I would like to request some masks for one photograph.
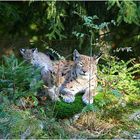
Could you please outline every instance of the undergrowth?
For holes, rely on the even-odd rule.
[[[0,96],[1,100],[7,100],[7,99],[11,102],[12,102],[16,103],[18,99],[19,104],[22,106],[26,105],[27,97],[31,99],[33,102],[32,106],[33,105],[37,105],[38,103],[38,101],[36,97],[37,93],[38,90],[42,87],[43,83],[43,82],[41,79],[40,71],[39,69],[35,69],[30,65],[26,64],[24,61],[20,62],[14,55],[12,55],[9,57],[3,56],[2,62],[0,66]]]
[[[129,119],[135,112],[139,111],[140,99],[140,80],[134,80],[134,74],[140,72],[140,65],[134,63],[134,59],[127,62],[114,60],[116,58],[111,58],[108,60],[105,59],[106,65],[100,65],[98,72],[98,76],[99,82],[97,90],[99,94],[95,96],[93,105],[89,105],[85,106],[82,101],[82,95],[77,95],[75,102],[71,104],[65,103],[62,101],[53,103],[48,99],[40,102],[37,97],[37,92],[39,92],[42,87],[43,83],[40,79],[40,75],[39,70],[34,69],[33,67],[29,65],[19,61],[13,56],[9,57],[4,57],[4,58],[0,66],[0,131],[0,139],[10,139],[14,138],[21,139],[34,139],[39,138],[50,139],[54,138],[58,139],[71,138],[133,138],[133,134],[139,130],[140,126],[140,120],[134,121]],[[75,113],[80,115],[78,117],[74,117]],[[130,134],[126,136],[126,130]]]

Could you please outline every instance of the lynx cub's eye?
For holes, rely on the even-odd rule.
[[[83,66],[83,63],[80,63],[80,66]]]
[[[23,49],[20,49],[21,54],[24,54],[25,53],[25,49],[21,48]]]
[[[33,52],[36,50],[33,48],[32,51]]]
[[[25,52],[25,49],[21,49],[22,52]]]
[[[32,50],[31,48],[32,53],[36,52],[37,54],[38,50],[37,48],[33,48]]]

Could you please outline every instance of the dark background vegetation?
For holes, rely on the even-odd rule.
[[[117,23],[109,27],[109,33],[103,38],[111,47],[111,51],[117,48],[121,48],[132,47],[132,53],[121,52],[120,50],[119,54],[123,59],[129,57],[137,57],[140,55],[140,51],[139,47],[140,43],[140,36],[139,34],[140,30],[139,26],[140,12],[140,1],[121,1],[116,0],[116,1],[62,1],[37,2],[31,1],[0,2],[0,15],[1,19],[0,26],[0,54],[7,53],[11,53],[13,49],[17,54],[17,50],[22,47],[36,47],[42,50],[47,46],[48,46],[56,50],[61,54],[66,55],[72,52],[73,49],[76,48],[85,54],[89,47],[88,40],[85,36],[83,39],[83,43],[80,47],[80,40],[75,37],[72,32],[76,31],[83,32],[87,32],[87,29],[83,25],[81,18],[74,12],[76,12],[82,15],[89,16],[97,15],[100,18],[94,22],[98,25],[104,22],[109,22],[113,20]],[[100,36],[96,36],[96,40],[100,38]]]

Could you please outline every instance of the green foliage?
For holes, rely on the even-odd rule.
[[[31,109],[21,110],[19,109],[8,101],[7,102],[1,103],[0,106],[0,130],[1,138],[4,139],[44,139],[63,138],[67,138],[68,136],[68,135],[62,127],[62,122],[59,122],[55,120],[55,118],[51,117],[53,116],[49,117],[44,113],[44,109],[40,106],[36,107],[37,108]]]
[[[19,62],[19,60],[13,55],[9,57],[5,56],[3,56],[2,64],[0,66],[0,94],[1,98],[8,98],[11,102],[15,102],[16,100],[21,98],[24,97],[31,97],[34,102],[34,104],[37,104],[37,100],[35,96],[37,95],[37,90],[42,87],[43,81],[39,79],[41,79],[40,71],[39,69],[35,69],[31,66],[24,63],[26,62]]]
[[[6,30],[12,31],[12,26],[14,29],[14,24],[12,23],[15,23],[20,20],[21,20],[19,14],[19,10],[17,6],[16,5],[12,5],[8,3],[6,3],[0,2],[0,15],[2,19],[1,21],[0,28],[1,29],[0,33],[3,34],[3,29],[8,29]]]
[[[139,30],[138,26],[133,26],[133,23],[139,25],[139,2],[133,1],[128,1],[110,0],[106,2],[86,1],[70,1],[72,2],[64,1],[60,2],[56,1],[49,1],[43,2],[45,1],[38,2],[34,1],[24,2],[26,1],[16,2],[0,2],[0,14],[1,18],[0,27],[0,35],[4,37],[3,35],[7,35],[5,40],[14,36],[15,40],[19,38],[26,38],[30,44],[35,44],[38,46],[42,46],[42,39],[48,42],[50,47],[56,48],[58,45],[52,41],[56,40],[59,41],[63,39],[67,42],[69,39],[70,43],[65,44],[64,42],[61,42],[63,47],[67,49],[66,47],[73,49],[78,46],[78,43],[81,48],[82,52],[85,52],[89,54],[89,52],[86,52],[91,46],[91,44],[93,48],[101,48],[96,45],[99,35],[99,30],[108,30],[106,31],[112,34],[105,34],[105,36],[109,41],[114,36],[115,40],[119,38],[123,38],[119,43],[121,42],[121,46],[127,47],[128,46],[138,47],[139,37]],[[112,26],[108,29],[113,29],[111,32],[107,29],[112,19],[120,23],[117,29]],[[76,31],[77,33],[78,39],[75,44],[71,46],[71,43],[76,41],[73,37],[72,32]],[[130,34],[124,40],[124,35],[119,36],[121,31],[127,35]],[[108,3],[109,11],[107,11],[107,7],[106,3]],[[122,44],[123,42],[127,42],[127,44]],[[124,22],[128,23],[130,24],[124,24]],[[119,46],[118,43],[114,45]],[[131,39],[133,35],[134,39]],[[94,30],[92,32],[89,30]],[[91,34],[92,36],[92,41],[91,38]],[[82,45],[85,47],[81,47]],[[116,31],[113,30],[116,29]],[[131,32],[131,34],[128,33]],[[64,39],[67,38],[67,40]]]
[[[65,16],[65,10],[60,8],[59,5],[57,6],[56,7],[57,3],[56,1],[51,1],[53,2],[48,2],[47,15],[48,13],[47,17],[48,21],[51,20],[51,23],[49,28],[49,32],[46,36],[50,39],[48,40],[56,39],[57,35],[61,41],[62,38],[66,38],[65,36],[60,33],[63,31],[64,31],[64,27],[61,21],[61,18]]]
[[[62,56],[55,50],[51,48],[48,48],[50,47],[45,45],[44,48],[47,48],[46,49],[47,54],[53,57],[55,61],[56,60],[64,60],[65,59],[64,56]],[[45,47],[45,46],[46,46],[47,47]]]
[[[54,111],[56,114],[55,114],[57,118],[61,118],[60,119],[72,117],[74,115],[82,111],[82,110],[84,106],[83,102],[82,101],[82,96],[78,95],[77,97],[76,95],[76,98],[74,102],[70,104],[68,103],[63,102],[62,100],[62,102],[58,102],[56,103]]]
[[[101,109],[102,108],[112,102],[113,101],[112,98],[113,100],[112,96],[113,97],[112,95],[110,99],[109,94],[108,96],[104,96],[104,93],[100,93],[95,97],[94,102],[98,107],[99,108]]]
[[[115,5],[120,8],[119,9],[117,20],[118,24],[119,24],[123,21],[130,24],[133,23],[138,24],[136,25],[140,25],[140,23],[139,18],[140,20],[139,13],[139,9],[140,11],[139,6],[139,2],[135,2],[132,0],[123,1],[115,0],[109,0],[108,3],[108,10],[115,6]]]
[[[110,58],[105,58],[104,60],[106,64],[104,65],[100,65],[100,69],[98,72],[99,84],[97,90],[100,93],[95,97],[94,101],[95,105],[100,109],[105,111],[113,109],[122,109],[125,105],[126,107],[126,103],[132,102],[132,98],[133,96],[135,97],[136,95],[139,96],[140,92],[139,82],[136,80],[134,80],[134,74],[136,73],[140,73],[140,64],[135,64],[134,59],[130,60],[131,61],[124,62],[123,60],[119,61],[117,60],[113,57],[108,57]]]
[[[43,135],[42,121],[38,119],[33,115],[31,114],[30,110],[25,110],[25,111],[17,109],[10,103],[4,103],[0,105],[0,127],[1,137],[4,139],[9,139],[14,138],[18,139],[31,138],[33,136],[35,138],[39,137],[42,133]]]
[[[130,106],[132,108],[139,109],[140,102],[140,98],[139,94],[130,94],[127,99],[128,101],[128,106]],[[140,87],[139,86],[139,88],[140,88]]]
[[[98,52],[100,48],[100,44],[99,47],[97,46],[97,42],[99,39],[100,38],[99,31],[104,30],[109,31],[109,26],[110,24],[114,24],[115,26],[115,21],[111,20],[111,22],[103,22],[100,24],[96,21],[100,19],[95,15],[91,16],[80,15],[79,13],[75,12],[82,20],[83,22],[83,27],[86,27],[84,28],[83,29],[83,30],[79,32],[75,31],[73,33],[76,37],[80,39],[80,46],[82,45],[83,41],[84,38],[88,39],[88,42],[87,42],[90,49],[90,54],[91,52],[91,48],[94,48],[94,52],[98,50]]]
[[[67,133],[66,130],[62,127],[64,127],[64,123],[62,122],[56,121],[55,118],[48,118],[44,123],[44,136],[43,134],[40,138],[44,139],[42,138],[52,139],[59,139],[57,138],[62,139],[68,139],[69,137],[68,131]],[[47,138],[46,136],[47,134]]]
[[[99,111],[99,107],[97,105],[95,101],[93,104],[89,104],[85,106],[82,110],[82,113],[88,112],[92,111],[95,112]],[[96,98],[95,96],[94,101]]]
[[[40,2],[28,1],[30,2],[26,2],[16,3],[0,2],[0,14],[2,18],[2,21],[0,25],[1,32],[3,35],[3,30],[5,30],[7,29],[10,33],[12,35],[22,34],[26,36],[30,37],[32,43],[38,41],[38,37],[41,37],[41,34],[43,34],[43,38],[44,37],[51,40],[51,39],[55,39],[57,38],[61,39],[66,37],[62,34],[62,31],[64,31],[64,27],[62,22],[61,19],[62,18],[65,16],[65,9],[60,7],[60,5],[59,3],[55,1],[47,2]],[[26,25],[25,22],[25,18],[26,20]],[[66,5],[68,4],[64,2],[65,3]],[[41,23],[41,27],[40,25]]]
[[[134,63],[134,59],[130,60],[126,62],[122,61],[124,60],[118,61],[113,57],[110,57],[107,61],[105,60],[106,61],[106,65],[100,65],[101,69],[101,71],[99,71],[100,82],[105,92],[111,90],[112,93],[118,95],[120,92],[122,95],[127,94],[138,94],[140,90],[139,89],[137,86],[137,82],[138,81],[134,80],[134,74],[136,73],[140,73],[140,64],[136,64]]]
[[[138,97],[140,93],[140,90],[139,81],[134,80],[134,76],[132,76],[136,73],[140,73],[140,64],[135,64],[133,59],[127,62],[122,61],[124,60],[119,61],[117,60],[113,57],[110,57],[103,60],[106,62],[106,65],[100,65],[100,70],[98,71],[98,75],[99,83],[97,89],[98,94],[94,97],[94,102],[92,105],[88,105],[83,108],[82,111],[83,112],[87,112],[91,111],[98,112],[101,110],[104,110],[104,113],[110,111],[110,113],[115,111],[115,108],[118,113],[121,109],[121,113],[125,109],[122,107],[126,106],[126,101],[129,105],[131,102],[131,104],[138,101],[139,99]]]

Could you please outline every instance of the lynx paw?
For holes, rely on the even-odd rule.
[[[93,97],[91,97],[83,96],[82,98],[83,102],[87,105],[88,104],[93,104]]]
[[[47,89],[48,93],[48,94],[52,100],[52,101],[56,102],[54,101],[60,101],[59,94],[58,95],[58,90],[55,86]]]
[[[74,102],[75,98],[75,96],[71,94],[67,94],[63,96],[63,101],[69,103],[70,103]]]

